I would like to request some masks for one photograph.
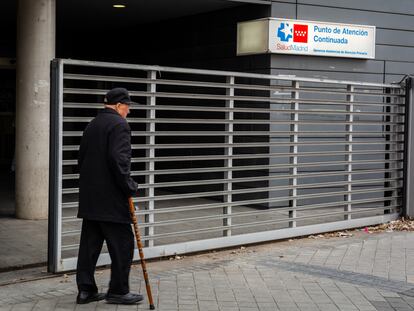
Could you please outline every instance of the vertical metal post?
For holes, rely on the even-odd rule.
[[[146,143],[149,147],[146,151],[146,156],[149,160],[146,164],[146,170],[149,172],[146,177],[146,182],[149,186],[146,191],[146,195],[149,199],[148,204],[148,208],[149,214],[146,215],[145,220],[146,223],[153,224],[155,216],[153,212],[155,209],[155,188],[154,190],[155,178],[155,133],[156,127],[155,129],[156,109],[148,109],[146,118],[151,121],[146,125],[146,130],[147,134],[146,139]],[[148,71],[148,77],[151,81],[147,86],[147,91],[151,93],[147,98],[147,104],[152,108],[156,106],[156,99],[155,95],[156,89],[156,71]],[[154,235],[154,226],[150,226],[145,228],[145,235],[150,237]],[[145,247],[150,247],[154,246],[154,239],[149,239],[145,241]]]
[[[63,109],[63,64],[61,60],[53,60],[51,63],[51,77],[50,122],[50,142],[49,187],[49,206],[48,229],[48,271],[54,273],[61,271],[62,219],[62,142],[63,136],[62,131]]]
[[[391,127],[388,123],[384,126],[384,130],[386,142],[390,140],[391,138],[390,131],[391,133]],[[393,150],[390,151],[391,148],[390,144],[386,144],[385,147],[385,160],[387,161],[391,160],[390,153]],[[391,173],[387,171],[384,175],[386,179],[387,179],[384,184],[385,188],[391,187],[390,186],[390,182],[388,179],[392,178],[391,177]],[[385,101],[383,101],[387,104],[391,104],[391,97],[385,95]],[[391,118],[389,114],[384,116],[384,118],[387,123],[391,121]],[[388,106],[384,108],[386,113],[390,113],[392,108]],[[391,89],[389,88],[385,88],[385,93],[390,95],[391,93]],[[385,191],[384,195],[385,197],[389,197],[391,195],[390,191]],[[385,165],[385,169],[388,170],[390,169],[390,163],[386,162]],[[384,206],[388,206],[392,204],[387,199],[384,203]],[[390,210],[384,210],[385,215],[386,214],[390,214]]]
[[[346,166],[346,170],[348,174],[346,175],[346,179],[347,183],[346,188],[347,193],[344,198],[346,204],[344,207],[345,214],[344,215],[344,220],[350,220],[352,217],[351,213],[352,207],[352,171],[353,169],[352,164],[353,158],[352,154],[353,148],[352,141],[353,143],[353,128],[354,114],[353,116],[354,108],[353,104],[354,100],[354,85],[347,85],[347,91],[348,93],[346,97],[348,102],[347,109],[348,114],[346,116],[346,133],[347,131],[346,138],[347,143],[346,146],[346,152],[345,161],[348,162]]]
[[[398,192],[396,188],[398,181],[395,179],[400,176],[400,172],[397,171],[399,165],[397,161],[401,158],[401,155],[395,151],[400,150],[399,145],[400,145],[397,141],[399,140],[399,136],[398,132],[402,130],[397,123],[401,122],[401,117],[396,114],[400,112],[400,97],[395,96],[392,101],[393,105],[391,108],[391,113],[395,113],[391,116],[390,120],[392,123],[390,127],[391,134],[390,136],[391,142],[389,147],[390,151],[389,160],[393,162],[391,162],[388,167],[392,170],[389,175],[392,179],[389,183],[390,188],[395,188],[390,191],[391,196],[395,198],[391,200],[391,205],[394,206],[398,205],[399,201],[396,197],[398,196]],[[396,89],[391,89],[390,93],[394,95],[398,94]]]
[[[404,209],[403,211],[403,215],[410,218],[414,217],[414,137],[413,133],[414,127],[413,128],[414,120],[413,102],[414,100],[414,77],[408,77],[405,82],[406,82],[405,91],[405,107],[404,140],[404,172],[403,205]]]
[[[226,102],[226,106],[230,111],[226,112],[226,120],[229,122],[225,124],[225,128],[226,134],[225,143],[229,145],[225,150],[226,159],[224,165],[227,170],[225,173],[225,179],[229,180],[224,187],[226,192],[224,200],[225,203],[232,203],[232,181],[231,183],[232,176],[233,158],[232,160],[233,150],[233,135],[234,127],[233,129],[234,113],[232,110],[234,107],[234,100],[229,98]],[[223,208],[223,214],[229,216],[223,219],[223,227],[231,226],[232,224],[231,213],[232,215],[232,207],[228,205]],[[227,77],[227,81],[226,81],[229,86],[226,90],[226,95],[230,97],[234,97],[234,91],[235,77],[231,76]],[[231,236],[231,229],[223,229],[223,236]]]
[[[293,121],[290,126],[290,131],[294,133],[290,135],[290,141],[292,144],[290,147],[290,164],[293,166],[289,169],[290,175],[289,183],[292,188],[291,189],[289,195],[290,198],[289,205],[291,209],[289,212],[289,219],[294,219],[289,221],[289,227],[296,227],[296,220],[297,194],[297,180],[298,158],[298,137],[299,123],[298,125],[299,117],[299,103],[300,102],[296,101],[291,104],[291,108],[294,112],[291,115],[291,121]],[[292,81],[292,86],[295,90],[291,94],[292,99],[299,99],[299,81]]]

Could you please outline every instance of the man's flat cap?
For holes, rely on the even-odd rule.
[[[123,88],[114,88],[109,91],[106,94],[104,99],[104,103],[110,105],[114,105],[118,103],[129,104],[127,105],[136,104],[135,102],[131,101],[131,99],[127,89]]]

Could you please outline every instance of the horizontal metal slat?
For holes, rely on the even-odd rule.
[[[384,140],[378,141],[345,141],[317,141],[295,142],[272,142],[250,143],[230,143],[232,144],[224,143],[193,143],[161,144],[152,145],[146,144],[131,144],[132,150],[153,149],[192,149],[199,148],[214,149],[231,147],[234,148],[243,148],[266,147],[295,146],[329,146],[356,145],[380,145],[401,144],[405,142],[402,140]],[[61,151],[79,151],[79,145],[64,145]]]
[[[344,186],[349,184],[354,185],[370,184],[375,183],[384,183],[386,182],[402,180],[402,177],[397,177],[393,178],[372,179],[364,180],[358,180],[349,182],[345,181],[340,182],[336,182],[309,184],[293,185],[284,187],[282,186],[269,187],[257,188],[249,188],[238,190],[224,191],[202,192],[186,194],[168,195],[156,196],[151,198],[149,197],[140,197],[139,199],[135,199],[134,202],[161,201],[179,199],[192,198],[197,197],[197,198],[214,196],[218,196],[232,194],[237,194],[254,193],[272,191],[277,191],[297,189],[326,188]],[[65,188],[62,190],[62,194],[75,194],[79,192],[79,188]]]
[[[376,183],[395,182],[401,181],[404,178],[400,177],[396,177],[394,178],[371,179],[365,180],[356,180],[349,182],[345,181],[341,182],[337,182],[306,184],[296,185],[267,187],[253,188],[247,188],[238,190],[224,191],[201,192],[195,193],[186,194],[170,195],[166,195],[151,197],[141,197],[134,199],[135,204],[136,203],[152,201],[163,201],[168,200],[192,198],[196,197],[198,198],[214,196],[241,194],[251,193],[270,192],[282,191],[295,189],[302,190],[312,189],[316,188],[325,189],[335,188],[348,185],[356,186],[367,185],[371,185]]]
[[[60,59],[61,63],[64,65],[97,67],[100,68],[108,68],[125,69],[130,70],[163,72],[188,74],[193,75],[219,76],[222,77],[232,76],[234,77],[262,79],[269,80],[292,81],[320,83],[339,85],[343,84],[346,85],[353,85],[357,87],[376,88],[382,88],[401,89],[401,84],[393,84],[377,83],[357,81],[339,80],[315,78],[298,77],[294,75],[273,75],[253,73],[237,72],[232,71],[212,70],[188,68],[170,67],[154,65],[141,65],[137,64],[115,63],[107,62],[89,61],[69,59]]]
[[[311,173],[291,175],[292,174],[286,175],[270,176],[252,177],[244,178],[246,177],[241,177],[229,179],[222,179],[194,180],[190,180],[175,182],[167,182],[151,184],[140,184],[140,189],[154,188],[177,187],[185,186],[208,185],[228,183],[237,183],[257,181],[265,181],[283,179],[316,177],[335,176],[374,174],[402,171],[404,169],[377,169],[375,170],[361,170],[349,172],[344,171],[340,171]],[[63,180],[74,179],[79,178],[79,174],[68,174],[63,176]]]
[[[288,213],[288,211],[276,209],[271,209],[263,211],[264,210],[256,211],[241,212],[229,214],[220,214],[207,216],[193,217],[163,221],[156,222],[152,223],[146,223],[140,224],[140,228],[147,228],[154,227],[175,225],[184,223],[190,221],[201,221],[220,220],[228,218],[232,218],[232,219],[240,217],[253,216],[259,216],[277,214],[282,214],[282,212]],[[293,209],[297,212],[309,210],[309,208],[300,208]],[[322,215],[331,216],[332,212],[324,214],[318,214]],[[373,211],[372,207],[367,209],[363,209],[366,211]],[[349,212],[343,211],[345,212],[333,212],[336,213],[353,213]],[[382,208],[388,209],[388,206]],[[345,206],[348,203],[344,202],[344,203]],[[310,216],[313,218],[318,216],[314,216]],[[80,229],[79,231],[78,235],[80,233]]]
[[[352,204],[355,205],[365,204],[379,202],[387,202],[396,199],[400,198],[400,196],[389,196],[385,197],[379,197],[366,199],[352,200]],[[296,208],[316,209],[317,208],[325,208],[341,206],[348,204],[348,201],[343,200],[341,201],[332,202],[326,203],[322,203],[306,205],[302,205]],[[65,223],[78,222],[83,220],[75,216],[62,216],[62,222]],[[142,210],[142,209],[134,213],[138,216],[142,216],[147,215],[154,212],[147,210]],[[296,209],[292,207],[276,207],[280,211],[292,211]],[[158,210],[155,210],[156,215]]]
[[[158,162],[185,161],[194,161],[217,160],[223,160],[232,159],[236,160],[241,159],[253,159],[268,158],[273,157],[275,158],[292,156],[292,153],[280,153],[240,154],[228,156],[224,155],[217,155],[195,156],[167,156],[152,158],[147,157],[145,158],[132,158],[130,162],[134,163],[151,162],[149,161]],[[339,156],[351,154],[358,155],[387,154],[387,155],[403,153],[405,151],[401,150],[389,149],[391,150],[374,150],[358,151],[328,152],[330,151],[322,152],[301,152],[300,154],[296,154],[293,156],[300,157],[331,156]],[[77,160],[71,159],[63,160],[63,165],[78,165]]]
[[[401,159],[396,159],[394,160],[383,160],[379,161],[369,160],[363,160],[350,162],[346,161],[337,162],[333,161],[323,162],[316,162],[293,164],[285,164],[263,165],[256,165],[234,166],[230,168],[224,166],[222,167],[201,168],[185,169],[169,169],[149,171],[150,170],[142,171],[135,171],[131,172],[131,176],[140,176],[149,174],[158,175],[163,175],[200,173],[219,172],[238,171],[261,170],[269,170],[278,168],[280,169],[284,169],[296,167],[300,168],[305,167],[322,167],[344,165],[342,166],[348,165],[352,162],[352,165],[375,164],[398,163],[404,161]],[[69,179],[68,177],[70,175],[74,177],[70,179],[79,178],[79,174],[64,174],[64,180]]]
[[[263,221],[259,222],[253,222],[241,224],[229,225],[217,227],[213,227],[201,229],[181,231],[159,234],[148,236],[146,235],[141,237],[141,241],[154,240],[164,238],[174,238],[180,236],[221,231],[232,229],[238,229],[242,228],[260,226],[272,224],[284,223],[284,222],[288,223],[292,221],[299,221],[308,219],[319,218],[317,219],[328,217],[344,215],[352,215],[361,214],[369,212],[384,211],[394,210],[400,206],[389,206],[387,207],[378,207],[368,208],[363,210],[342,212],[333,212],[329,214],[325,214],[309,216],[299,216],[292,218],[279,219]],[[71,244],[62,246],[62,251],[77,250],[80,244]]]
[[[308,99],[291,99],[270,97],[250,96],[236,96],[204,94],[177,93],[159,92],[132,91],[128,93],[132,96],[164,98],[185,99],[212,100],[217,100],[224,101],[228,100],[252,102],[258,102],[281,103],[289,104],[294,103],[306,104],[321,105],[325,104],[334,105],[349,105],[351,101],[341,100]],[[99,95],[105,95],[107,91],[98,89],[65,88],[63,91],[64,94]],[[378,103],[358,101],[355,101],[351,103],[358,106],[370,106],[393,107],[400,105],[403,107],[403,103]]]
[[[135,108],[141,110],[170,111],[186,111],[209,112],[217,112],[252,113],[267,114],[271,113],[286,114],[298,113],[302,115],[352,115],[350,114],[357,116],[362,115],[393,116],[401,116],[405,114],[403,112],[393,113],[393,112],[361,111],[355,111],[351,112],[344,110],[313,109],[302,109],[295,110],[291,109],[284,109],[262,108],[258,109],[250,108],[242,108],[210,107],[188,106],[159,105],[153,106],[145,106],[143,105]],[[77,108],[75,109],[83,108],[87,109],[94,108],[103,108],[103,104],[99,103],[77,103],[65,102],[63,106],[65,108]]]
[[[378,138],[393,134],[400,135],[404,135],[403,131],[351,131],[298,131],[297,132],[291,131],[232,131],[234,132],[226,131],[158,131],[154,132],[146,131],[131,131],[131,137],[150,136],[176,136],[178,137],[203,136],[265,136],[270,138],[277,137],[288,137],[292,135],[319,137],[329,136],[327,137],[344,136],[352,133],[353,137],[358,137],[367,138],[374,137]],[[63,137],[81,137],[84,133],[81,131],[63,131]]]
[[[220,88],[229,89],[227,88],[254,90],[271,91],[279,90],[282,91],[297,91],[299,89],[285,86],[271,85],[270,86],[266,85],[244,84],[234,83],[234,84],[214,82],[210,82],[187,80],[177,80],[159,79],[161,78],[154,79],[130,77],[114,76],[91,75],[83,74],[73,74],[65,73],[63,78],[67,80],[98,81],[124,82],[127,83],[153,84],[160,85],[188,86],[193,87]],[[375,96],[383,96],[389,98],[397,98],[403,96],[402,94],[396,94],[380,92],[373,92],[368,89],[360,91],[356,90],[350,91],[345,88],[342,89],[301,87],[299,92],[314,93],[350,95]]]
[[[191,143],[185,144],[181,143],[173,144],[157,144],[153,145],[143,144],[133,144],[131,149],[148,149],[152,148],[157,149],[171,149],[192,148],[190,149],[199,148],[224,148],[228,147],[237,148],[258,147],[299,146],[317,146],[321,145],[325,146],[338,145],[378,145],[401,144],[405,141],[401,140],[384,140],[386,139],[378,141],[352,141],[352,142],[344,140],[345,141],[322,141],[288,142],[281,142],[239,143]],[[79,146],[73,146],[67,145],[62,147],[64,151],[69,150],[78,150],[76,149],[71,149]]]
[[[153,188],[160,188],[180,186],[204,185],[228,183],[229,182],[236,183],[258,181],[297,178],[321,177],[330,176],[360,175],[367,174],[375,174],[402,171],[402,169],[378,169],[374,170],[361,170],[349,172],[342,171],[326,172],[311,173],[291,175],[291,174],[286,175],[272,176],[255,177],[243,178],[221,179],[199,180],[193,180],[182,182],[167,182],[152,184],[140,184],[140,189]]]
[[[231,168],[222,167],[210,168],[201,168],[198,170],[194,169],[190,172],[185,169],[181,169],[180,172],[174,173],[177,174],[199,173],[212,172],[223,172],[232,171],[249,170],[249,167],[250,166],[236,166]],[[288,168],[297,167],[301,168],[303,164],[276,164],[274,165],[255,166],[256,168],[250,168],[252,170],[265,170],[275,168]],[[174,174],[172,170],[156,170],[152,171],[131,171],[131,176],[140,176],[148,174],[161,175],[169,174],[168,175]],[[345,161],[341,164],[337,164],[338,162],[330,161],[334,163],[322,165],[317,162],[310,162],[308,166],[303,167],[309,167],[347,165],[351,163],[359,164],[355,162],[347,162]],[[79,174],[63,174],[63,180],[75,179],[79,179]],[[402,162],[402,159],[396,159],[394,160],[382,160],[377,162],[378,164],[396,162]],[[363,161],[371,161],[369,160],[360,160]],[[233,180],[240,179],[238,178],[234,178]]]
[[[267,210],[239,212],[230,214],[220,214],[205,216],[183,218],[181,219],[175,219],[150,223],[143,223],[138,226],[142,229],[145,228],[176,225],[196,221],[203,221],[220,220],[228,218],[234,218],[259,215],[261,216],[265,215],[280,214],[288,212],[287,210],[276,208],[278,209],[271,209]],[[330,216],[338,214],[352,214],[352,212],[342,211],[344,212],[334,212],[322,213],[310,216],[313,218],[322,215]],[[81,230],[71,230],[62,232],[62,236],[72,236],[80,234]],[[354,212],[370,211],[375,210],[375,208],[363,208]],[[303,208],[299,207],[294,210],[298,212],[309,210],[309,208]],[[291,222],[292,218],[284,218],[280,221],[286,221],[286,219]],[[389,209],[392,208],[388,206],[384,207],[383,205],[382,209]],[[301,216],[297,216],[298,217],[293,217],[293,220],[300,218]],[[266,221],[256,222],[259,223],[266,223]],[[345,201],[343,205],[347,204]],[[308,216],[302,216],[303,217],[308,217]]]
[[[148,211],[149,214],[154,213],[164,213],[181,212],[199,210],[212,209],[219,208],[227,206],[242,206],[256,204],[260,204],[282,202],[287,201],[293,199],[299,200],[315,198],[329,197],[341,195],[346,195],[351,193],[354,194],[364,193],[362,194],[390,191],[394,189],[398,189],[402,187],[385,187],[383,188],[377,188],[357,190],[348,191],[320,192],[311,194],[292,196],[281,197],[275,198],[259,199],[251,200],[243,200],[234,202],[230,202],[210,203],[186,206],[174,207],[169,207],[157,210]],[[66,203],[62,203],[62,208],[73,208],[78,206],[78,202],[70,202]]]
[[[237,213],[206,216],[186,218],[175,220],[170,220],[151,223],[140,224],[141,228],[155,227],[172,225],[179,224],[189,221],[201,221],[218,220],[228,218],[234,218],[250,216],[274,214],[280,214],[283,212],[275,208],[272,210],[243,212]],[[348,211],[338,212],[330,212],[322,214],[318,214],[310,216],[301,216],[293,217],[293,220],[304,217],[308,217],[313,218],[317,217],[321,215],[328,216],[339,214],[349,214],[356,213],[364,211],[372,211],[376,208],[362,208],[356,211],[346,212]],[[302,211],[309,210],[308,208],[296,208],[295,211]],[[284,218],[285,222],[288,219],[288,221],[292,221],[292,218],[288,218]],[[382,206],[386,210],[392,208],[388,206],[386,207]],[[256,223],[264,223],[262,221]],[[381,209],[381,207],[378,208]]]
[[[178,199],[192,198],[196,197],[199,198],[222,195],[245,193],[256,193],[281,191],[286,190],[296,189],[300,190],[305,189],[326,189],[326,187],[320,187],[324,184],[315,184],[313,185],[305,185],[293,187],[294,186],[282,187],[278,186],[274,187],[260,188],[254,188],[238,190],[228,191],[222,191],[202,193],[194,193],[187,195],[168,195],[160,197],[150,198],[143,197],[145,198],[134,199],[134,203],[138,203],[152,201],[160,201]],[[331,183],[329,187],[337,186],[335,188],[349,184],[354,186],[360,184],[367,184],[372,186],[372,184],[370,183],[352,182],[348,183],[336,183]],[[66,202],[62,204],[62,208],[78,208],[78,202]],[[363,194],[365,190],[372,190],[373,192],[377,192],[376,190],[383,192],[388,191],[389,188],[375,188],[362,189],[360,190]],[[326,193],[330,194],[330,192],[318,192],[315,196],[325,197],[322,195]],[[385,181],[389,182],[393,180],[402,180],[402,178],[395,178],[393,179],[383,179],[385,183]],[[397,189],[401,188],[400,184],[395,186],[396,190]],[[281,200],[282,202],[287,200],[287,197]],[[301,199],[296,197],[292,197],[292,199]]]
[[[136,123],[175,124],[249,124],[264,124],[268,125],[273,124],[281,124],[288,125],[295,124],[326,125],[358,125],[368,125],[372,126],[387,125],[403,125],[405,122],[389,121],[351,121],[353,122],[345,121],[323,120],[302,120],[298,121],[286,120],[258,120],[240,119],[236,120],[216,119],[193,119],[171,118],[154,119],[138,118],[128,118],[128,123]],[[63,123],[88,123],[94,118],[90,117],[63,117]]]
[[[395,189],[399,189],[401,187],[387,187],[382,189],[381,188],[346,191],[339,191],[333,192],[317,193],[302,195],[273,198],[262,199],[246,200],[234,202],[228,202],[212,203],[193,205],[187,206],[171,207],[159,209],[151,210],[147,210],[148,214],[157,214],[164,213],[181,212],[200,210],[212,209],[224,207],[230,207],[252,205],[259,204],[272,203],[283,202],[288,201],[293,199],[300,200],[325,197],[332,197],[345,195],[350,194],[359,194],[374,193],[388,191]],[[346,203],[352,203],[352,201],[343,201]]]
[[[323,162],[301,163],[297,164],[285,164],[263,165],[254,165],[234,166],[230,168],[225,166],[221,167],[204,168],[184,169],[165,170],[145,171],[139,171],[136,175],[149,174],[159,175],[182,174],[200,173],[219,172],[238,171],[261,170],[269,170],[278,168],[281,169],[291,168],[295,167],[299,168],[312,167],[343,166],[351,164],[353,165],[374,164],[379,164],[396,163],[403,162],[403,160],[395,159],[397,160],[384,160],[380,161],[368,160],[354,161],[350,162],[346,161],[337,162],[333,161]],[[133,173],[132,176],[135,176]]]
[[[208,228],[183,231],[166,233],[162,234],[155,234],[151,236],[144,236],[142,240],[153,240],[163,238],[168,238],[181,236],[185,235],[205,233],[209,232],[220,231],[231,229],[236,229],[250,227],[260,226],[272,224],[283,223],[288,223],[292,221],[297,221],[316,218],[318,219],[328,217],[344,215],[352,215],[365,213],[369,211],[386,210],[392,210],[394,207],[378,207],[376,208],[366,209],[358,211],[354,211],[332,212],[328,214],[317,214],[310,216],[299,216],[290,218],[261,221],[241,224],[235,224],[217,227]]]

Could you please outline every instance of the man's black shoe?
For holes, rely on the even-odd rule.
[[[112,294],[108,293],[105,298],[107,303],[114,304],[134,304],[142,300],[143,300],[143,296],[139,294],[128,293],[123,295]]]
[[[76,300],[77,304],[86,304],[95,301],[99,301],[105,299],[105,296],[107,296],[103,293],[93,293],[85,291],[82,291],[78,293],[77,298]]]

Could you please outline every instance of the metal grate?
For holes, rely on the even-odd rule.
[[[76,218],[78,195],[77,151],[84,128],[103,106],[103,96],[111,87],[122,86],[128,88],[134,100],[142,104],[133,108],[128,118],[132,131],[132,175],[140,185],[140,195],[134,200],[139,207],[138,216],[146,249],[146,257],[156,257],[216,248],[373,224],[395,219],[400,210],[403,175],[404,135],[404,88],[400,85],[328,80],[271,75],[68,60],[55,60],[52,65],[51,176],[49,265],[52,272],[74,269],[78,248],[81,220]],[[109,263],[109,255],[105,253],[100,257],[99,264]]]

